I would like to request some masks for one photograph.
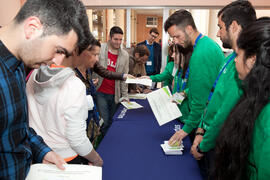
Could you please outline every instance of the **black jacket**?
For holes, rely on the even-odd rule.
[[[155,69],[153,74],[149,74],[147,75],[152,75],[159,74],[160,73],[161,65],[161,47],[158,43],[154,42],[153,44],[154,54],[154,65]],[[146,45],[147,41],[146,43],[146,39],[145,41],[139,43],[136,45]]]

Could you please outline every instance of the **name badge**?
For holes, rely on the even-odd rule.
[[[152,66],[152,61],[147,61],[146,64],[148,66]]]
[[[93,99],[91,95],[87,95],[86,98],[87,102],[87,106],[88,110],[93,110],[94,106],[94,104]]]
[[[177,104],[181,104],[185,98],[182,94],[183,93],[178,93],[178,92],[174,94],[173,95],[172,100],[176,102]]]

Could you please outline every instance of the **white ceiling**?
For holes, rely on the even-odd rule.
[[[151,14],[162,16],[163,12],[163,9],[135,9],[136,13],[139,14],[150,14],[153,15]]]

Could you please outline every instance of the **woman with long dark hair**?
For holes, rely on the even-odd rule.
[[[236,68],[240,79],[243,80],[243,88],[244,94],[232,111],[224,124],[217,140],[215,159],[215,165],[212,174],[213,179],[219,180],[227,179],[270,179],[269,163],[270,161],[270,20],[266,18],[260,19],[250,25],[249,27],[245,28],[239,37],[237,44],[238,46],[236,62]]]

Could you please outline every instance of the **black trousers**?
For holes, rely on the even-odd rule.
[[[214,151],[213,149],[205,153],[201,160],[198,161],[198,162],[200,169],[201,174],[204,180],[211,180],[210,175],[211,171],[214,166]]]

